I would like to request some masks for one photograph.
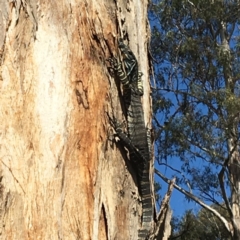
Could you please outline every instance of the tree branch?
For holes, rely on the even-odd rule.
[[[230,223],[222,216],[213,208],[209,206],[202,201],[194,195],[191,193],[185,190],[179,186],[174,183],[173,184],[174,188],[197,203],[201,206],[209,211],[215,215],[224,225],[228,232],[232,235],[233,233],[231,231],[230,227],[231,223]],[[157,170],[155,168],[155,173],[164,181],[169,184],[171,183],[171,180],[170,180],[163,175]]]
[[[214,196],[211,196],[208,192],[201,190],[203,194],[202,199],[203,197],[206,201],[210,201],[214,203],[212,204],[215,204],[225,210],[226,210],[226,208],[220,204],[217,200],[215,200]],[[207,196],[204,196],[205,195]]]
[[[224,185],[224,173],[226,169],[226,168],[228,165],[230,158],[231,160],[232,155],[236,149],[237,145],[237,141],[236,139],[233,149],[231,149],[231,151],[227,159],[225,160],[222,168],[218,175],[219,183],[220,183],[220,187],[222,192],[223,198],[227,208],[228,212],[231,217],[233,216],[232,209],[228,200]]]
[[[169,209],[169,203],[170,199],[173,189],[174,184],[176,179],[175,178],[171,180],[169,180],[169,185],[168,190],[164,197],[162,201],[160,210],[159,211],[159,215],[158,213],[157,219],[156,228],[155,228],[153,233],[150,235],[149,240],[151,240],[156,239],[156,238],[159,234],[161,227],[161,226],[165,220],[167,213],[167,212]]]
[[[194,98],[201,103],[203,103],[217,115],[220,115],[222,118],[222,115],[219,109],[218,108],[214,108],[214,106],[207,102],[206,98],[201,97],[202,95],[200,97],[188,91],[180,90],[165,88],[155,88],[154,90],[170,92],[176,94],[186,94],[187,92],[188,96],[189,96]]]
[[[229,32],[229,36],[227,38],[228,42],[230,40],[234,31],[235,27],[235,23],[233,23],[232,26],[231,30]]]
[[[184,179],[186,184],[188,187],[190,192],[191,192],[191,188],[190,184],[188,180],[181,171],[175,168],[174,168],[166,163],[159,163],[159,165],[163,165],[169,168],[174,171],[179,172],[177,173],[181,174]]]
[[[225,167],[222,167],[221,171],[219,172],[218,177],[220,185],[221,190],[223,197],[225,203],[229,214],[232,218],[233,215],[232,210],[227,197],[224,185],[224,181],[223,183],[224,179],[223,179],[224,177]]]

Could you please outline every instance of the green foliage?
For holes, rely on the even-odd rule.
[[[154,58],[155,75],[156,83],[153,90],[153,107],[155,116],[154,125],[158,132],[156,142],[159,162],[164,160],[175,159],[181,160],[181,170],[187,177],[193,191],[198,194],[200,199],[215,202],[217,197],[223,197],[218,180],[218,173],[226,160],[231,154],[229,150],[229,140],[234,138],[234,147],[238,148],[239,142],[239,131],[240,93],[239,89],[240,83],[240,40],[239,36],[240,2],[236,0],[227,1],[205,0],[161,0],[152,2],[150,6],[150,17],[153,23],[152,30],[151,50]],[[227,170],[225,176],[225,186],[234,188],[228,180]],[[177,184],[183,184],[187,181],[180,176]],[[231,192],[229,198],[231,199]]]
[[[180,218],[173,218],[171,223],[172,227],[172,234],[169,240],[177,239],[175,240],[230,240],[231,238],[230,234],[227,231],[221,222],[214,216],[205,209],[201,209],[196,215],[191,210],[187,210],[184,215]],[[220,212],[223,216],[227,216],[226,210],[223,206],[219,206],[213,205],[213,207]]]

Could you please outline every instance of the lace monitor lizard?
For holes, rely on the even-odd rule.
[[[122,39],[120,38],[118,46],[123,57],[122,63],[115,58],[110,58],[111,69],[115,72],[116,77],[119,79],[123,86],[123,96],[127,114],[127,124],[128,136],[124,133],[119,125],[115,126],[116,132],[121,140],[129,150],[130,160],[134,162],[137,166],[137,175],[140,193],[142,200],[142,226],[138,233],[138,239],[141,240],[146,239],[149,234],[151,227],[153,215],[153,208],[150,183],[150,154],[148,136],[145,125],[143,109],[141,101],[141,96],[143,95],[142,78],[141,80],[142,74],[138,69],[138,63],[135,56],[128,46],[124,44]]]

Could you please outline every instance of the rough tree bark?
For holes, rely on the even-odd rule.
[[[121,106],[116,83],[109,75],[105,59],[117,52],[117,38],[123,35],[128,37],[130,47],[136,55],[141,69],[144,75],[144,93],[143,102],[146,124],[151,124],[151,105],[148,68],[147,46],[149,37],[147,19],[147,0],[135,0],[131,1],[117,0],[113,1],[105,0],[100,1],[94,0],[83,1],[75,0],[50,1],[42,0],[0,0],[0,26],[1,30],[0,43],[0,117],[1,121],[0,132],[0,171],[1,189],[0,212],[1,226],[0,231],[1,239],[109,239],[137,239],[137,235],[140,207],[137,199],[138,191],[129,169],[126,165],[119,147],[112,140],[112,130],[106,116],[107,112],[122,116]]]

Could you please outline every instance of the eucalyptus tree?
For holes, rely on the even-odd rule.
[[[128,38],[125,42],[133,51],[144,74],[144,106],[145,120],[151,122],[151,112],[149,92],[147,46],[143,44],[149,39],[147,31],[147,8],[148,0],[128,2],[124,0],[113,1],[101,0],[53,0],[49,1],[39,0],[0,0],[0,167],[0,239],[16,239],[21,240],[38,239],[65,240],[76,239],[87,240],[91,239],[114,240],[137,239],[142,213],[142,203],[138,200],[138,187],[134,178],[136,171],[134,167],[129,167],[126,152],[114,138],[114,131],[107,116],[114,116],[121,121],[123,116],[122,112],[119,82],[115,81],[108,70],[108,64],[105,60],[112,56],[118,57],[118,46],[117,39],[121,37]]]
[[[172,233],[169,240],[230,240],[231,236],[229,232],[225,229],[221,221],[209,211],[203,208],[199,212],[195,214],[192,210],[187,210],[181,218],[173,217],[171,224],[172,226]],[[219,211],[222,215],[226,217],[226,210],[221,207],[223,206],[217,206],[213,204],[210,206]]]
[[[152,39],[151,46],[155,73],[153,90],[154,106],[154,124],[157,132],[156,139],[159,163],[174,169],[177,161],[181,162],[181,168],[177,170],[176,174],[181,173],[178,177],[176,188],[181,191],[217,216],[234,239],[240,239],[240,185],[239,122],[240,111],[239,64],[240,51],[239,36],[240,1],[234,0],[163,0],[151,2],[150,15],[153,25]],[[209,202],[217,203],[222,200],[224,201],[229,219],[222,216],[220,212],[210,206]],[[183,190],[186,183],[191,190]],[[164,180],[168,181],[159,171],[158,173]]]

